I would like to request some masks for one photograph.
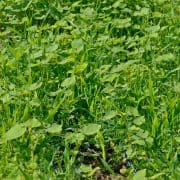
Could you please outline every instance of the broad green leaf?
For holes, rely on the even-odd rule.
[[[87,68],[88,64],[87,63],[84,63],[77,65],[73,70],[75,74],[81,73]]]
[[[180,143],[180,137],[175,137],[175,141],[178,143]]]
[[[75,85],[76,81],[75,76],[71,76],[71,77],[65,79],[61,84],[62,87],[66,87],[67,88],[71,86]]]
[[[54,97],[62,93],[62,89],[58,89],[58,90],[53,92],[52,90],[49,94],[50,97],[51,95],[53,97],[54,95]]]
[[[73,49],[79,52],[83,50],[84,48],[84,43],[82,39],[76,39],[72,41],[71,45]]]
[[[112,74],[107,74],[103,76],[100,80],[103,82],[112,82],[117,78],[119,77],[119,74],[114,73]]]
[[[35,107],[39,107],[41,105],[41,101],[37,98],[38,99],[32,99],[29,103],[30,106]]]
[[[135,11],[133,15],[136,16],[145,16],[149,14],[149,8],[144,8],[146,7],[143,8],[139,11]]]
[[[159,18],[164,16],[165,15],[160,12],[156,11],[153,13],[153,17],[155,17]]]
[[[133,122],[135,125],[139,126],[145,123],[145,119],[144,116],[140,116],[140,117],[135,118]]]
[[[99,43],[107,41],[110,37],[107,35],[99,35],[98,39],[97,37],[97,42],[99,42]],[[103,66],[104,66],[104,65],[103,64]]]
[[[158,0],[154,1],[156,2],[160,5],[161,5],[167,1],[168,0]]]
[[[95,134],[100,130],[101,126],[102,125],[96,124],[90,123],[92,124],[89,124],[86,126],[82,128],[81,132],[85,135],[94,135]]]
[[[49,45],[46,49],[47,52],[53,52],[57,50],[58,49],[58,45],[56,44],[51,44],[53,45]]]
[[[12,127],[9,131],[6,132],[4,137],[6,141],[7,141],[19,138],[20,137],[26,132],[26,127],[22,124],[16,124],[16,125]]]
[[[130,60],[125,63],[121,63],[117,65],[112,67],[110,71],[112,73],[114,73],[121,72],[125,70],[129,67],[134,65],[135,64],[141,62],[138,60]]]
[[[38,58],[42,57],[43,55],[43,50],[37,50],[37,52],[31,54],[31,58],[37,59]]]
[[[146,175],[146,169],[142,169],[144,170],[140,170],[133,176],[133,180],[147,180]]]
[[[113,66],[111,65],[102,65],[101,67],[95,70],[99,75],[101,75],[110,71],[108,70]]]
[[[174,90],[175,92],[180,94],[180,82],[179,82],[174,86]]]
[[[62,129],[62,125],[57,124],[53,124],[45,130],[47,131],[47,132],[53,135],[57,135],[61,134]]]
[[[115,46],[113,47],[112,47],[111,51],[115,54],[121,52],[125,51],[124,50],[124,48],[123,47]]]
[[[153,143],[153,138],[152,137],[148,137],[144,140],[150,145],[154,144]]]
[[[166,53],[168,54],[164,54],[157,57],[155,61],[162,62],[160,61],[164,61],[164,62],[173,60],[175,58],[173,54],[171,53]]]
[[[36,32],[38,29],[37,25],[34,25],[29,27],[25,30],[31,32]]]
[[[12,98],[9,94],[4,94],[6,95],[3,95],[0,99],[3,103],[3,104],[8,103],[12,100],[13,96]]]
[[[76,60],[75,56],[70,56],[68,57],[63,60],[59,62],[56,63],[63,65],[66,64],[69,64],[75,62]]]
[[[143,7],[140,12],[142,16],[150,14],[149,13],[149,8]]]
[[[116,88],[110,84],[106,84],[108,85],[102,90],[103,93],[110,94],[111,94],[112,96],[113,92],[115,92]]]
[[[148,32],[152,32],[150,33],[156,32],[160,30],[160,26],[158,25],[154,25],[156,26],[151,26],[146,28],[145,30]]]
[[[137,126],[134,125],[130,127],[129,130],[133,132],[136,132],[140,130],[141,129]]]
[[[122,64],[121,62],[121,64],[114,66],[112,68],[110,72],[113,73],[115,73],[123,71],[125,67],[123,62]]]
[[[147,132],[149,131],[145,131],[141,129],[137,132],[136,136],[137,134],[137,136],[142,138],[145,139],[147,138],[149,133]]]
[[[132,142],[132,144],[136,144],[141,146],[145,146],[145,141],[141,139],[138,139],[138,136],[137,139]],[[134,135],[133,138],[135,137]]]
[[[114,8],[118,8],[124,0],[118,0],[111,6]]]
[[[131,106],[127,106],[126,109],[126,111],[127,115],[132,116],[139,116],[139,112],[138,112],[137,108]]]
[[[30,108],[28,103],[27,103],[24,109],[23,116],[22,115],[22,120],[23,122],[27,120],[28,118],[29,120],[30,112]]]
[[[103,118],[105,120],[109,120],[113,118],[119,114],[115,111],[110,111],[108,112],[107,112]]]
[[[83,14],[88,17],[88,18],[93,16],[94,9],[89,7],[88,7],[84,10]]]
[[[126,167],[124,167],[120,169],[121,176],[122,175],[127,176],[128,171]]]
[[[116,28],[126,28],[130,26],[131,26],[131,18],[128,18],[124,19],[114,19],[113,24]]]
[[[79,142],[79,143],[83,141],[84,139],[84,135],[81,133],[67,133],[65,137],[68,142],[73,143]]]
[[[92,165],[81,164],[80,169],[79,167],[79,171],[83,173],[87,173],[93,170],[91,166]]]
[[[42,86],[42,82],[38,82],[34,83],[30,85],[26,86],[26,89],[30,91],[33,91],[41,87]]]
[[[28,128],[36,128],[41,126],[41,124],[39,120],[35,118],[31,119],[30,119],[23,124]]]

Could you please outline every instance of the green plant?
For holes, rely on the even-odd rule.
[[[137,179],[179,179],[180,175],[179,158],[179,130],[180,88],[179,79],[180,75],[179,56],[180,49],[179,44],[180,5],[178,0],[132,0],[94,0],[90,1],[80,0],[63,0],[59,1],[41,0],[28,1],[18,0],[0,0],[0,7],[0,138],[0,179],[99,179],[116,179],[120,178]]]

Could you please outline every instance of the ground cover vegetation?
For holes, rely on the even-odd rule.
[[[0,179],[132,179],[136,180],[155,179],[180,179],[179,154],[180,137],[179,133],[180,87],[179,79],[180,75],[180,25],[180,0],[79,0],[0,0],[0,138]]]

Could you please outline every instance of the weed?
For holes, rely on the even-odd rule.
[[[179,56],[180,48],[179,43],[180,5],[178,0],[132,0],[94,0],[90,1],[48,0],[23,1],[19,0],[0,0],[0,137],[0,179],[109,179],[180,179],[179,151],[180,89],[179,79],[180,75]]]

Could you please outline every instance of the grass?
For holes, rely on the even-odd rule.
[[[180,179],[179,152],[180,137],[179,133],[180,107],[180,49],[179,32],[180,16],[180,4],[178,0],[126,0],[96,0],[88,1],[82,0],[78,1],[61,0],[33,0],[26,1],[18,0],[0,0],[0,137],[0,179],[128,179]]]

